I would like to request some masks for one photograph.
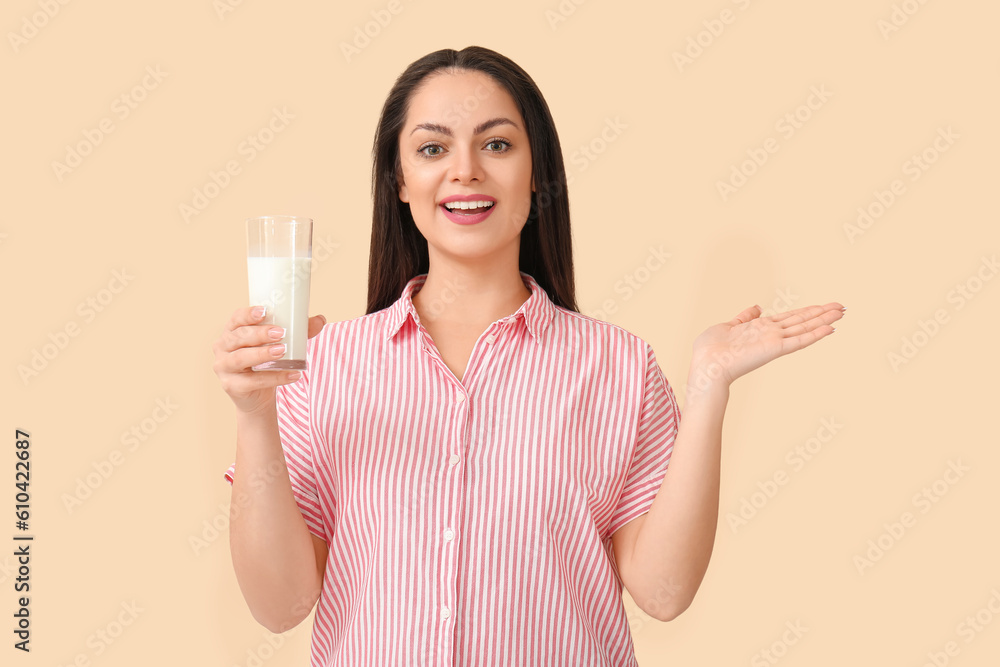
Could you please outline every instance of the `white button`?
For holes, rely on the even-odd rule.
[[[447,541],[451,541],[454,537],[454,532],[452,529],[448,528],[444,531],[443,535],[445,540]]]
[[[492,344],[495,340],[495,336],[494,334],[490,334],[486,337],[486,341],[488,344]]]
[[[442,617],[446,619],[450,617],[451,613],[450,609],[446,607],[442,607]]]
[[[465,395],[461,393],[459,393],[456,398],[457,402],[461,402],[465,400]]]
[[[455,454],[454,454],[449,457],[449,462],[452,466],[458,463],[460,459],[459,455]]]

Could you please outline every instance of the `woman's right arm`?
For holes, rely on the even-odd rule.
[[[230,514],[230,547],[237,580],[254,618],[272,632],[284,632],[299,624],[310,612],[320,595],[327,556],[327,543],[310,532],[294,498],[279,435],[274,387],[295,381],[289,371],[253,372],[249,367],[283,354],[271,355],[272,346],[256,347],[274,340],[267,335],[272,326],[255,324],[262,317],[254,317],[251,307],[237,310],[214,346],[215,358],[214,370],[237,408],[237,448]],[[310,337],[322,329],[324,318],[317,316],[309,319]]]

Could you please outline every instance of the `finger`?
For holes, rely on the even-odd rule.
[[[302,376],[302,371],[287,370],[287,371],[272,373],[280,376],[278,383],[282,385],[296,382],[300,380]]]
[[[242,373],[255,373],[250,367],[280,358],[285,352],[286,348],[284,344],[277,344],[259,347],[247,347],[238,349],[222,357],[217,364],[217,372],[237,374]]]
[[[780,356],[802,349],[833,333],[834,328],[828,324],[817,324],[815,327],[800,334],[784,338],[782,342],[782,348]]]
[[[762,311],[759,305],[754,305],[742,311],[727,323],[733,326],[747,322],[759,316]]]
[[[261,321],[266,313],[264,306],[255,305],[241,308],[235,310],[226,326],[226,330],[230,331],[244,325],[255,324]]]
[[[782,331],[785,337],[795,336],[812,331],[819,327],[826,325],[830,325],[843,317],[843,312],[839,310],[827,310],[803,322],[796,324],[788,324],[787,321],[782,322],[783,327]]]
[[[322,330],[326,323],[326,318],[322,315],[318,315],[313,317],[309,318],[308,325],[308,332],[307,337],[311,338],[318,334]]]
[[[240,336],[246,336],[247,332],[242,332],[234,336],[234,332],[238,331],[241,327],[253,325],[262,320],[266,313],[264,306],[249,306],[235,310],[226,324],[223,328],[223,331],[217,342],[217,346],[226,351],[230,351],[241,346],[235,343],[240,340]]]
[[[282,327],[266,324],[259,325],[245,325],[224,334],[221,340],[221,348],[223,352],[230,352],[247,347],[254,347],[265,344],[279,342],[286,334]]]
[[[232,396],[246,396],[258,391],[295,381],[290,378],[292,371],[251,371],[245,374],[238,374],[226,376],[223,382],[223,389]]]
[[[813,305],[803,307],[775,315],[771,317],[772,321],[779,322],[784,326],[798,324],[828,311],[833,312],[838,312],[842,314],[844,309],[842,305],[836,302],[832,302],[824,305]]]

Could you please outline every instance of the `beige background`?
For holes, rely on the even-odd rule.
[[[395,77],[414,59],[437,48],[483,44],[515,59],[539,84],[555,117],[570,177],[579,300],[582,312],[614,322],[650,341],[674,390],[682,391],[694,336],[755,302],[774,311],[837,300],[849,307],[837,333],[808,349],[778,360],[735,382],[725,422],[721,514],[713,561],[692,608],[670,624],[648,619],[626,597],[640,665],[764,665],[766,648],[782,665],[925,664],[930,653],[961,667],[996,665],[1000,644],[1000,578],[997,528],[996,331],[1000,283],[987,261],[1000,251],[996,206],[1000,5],[989,1],[800,3],[795,0],[685,3],[571,2],[488,4],[418,0],[342,4],[246,0],[222,13],[211,0],[160,3],[9,0],[2,11],[3,175],[0,263],[5,289],[2,457],[0,580],[4,664],[190,665],[306,665],[312,617],[285,636],[273,637],[252,619],[233,575],[226,527],[230,489],[221,475],[235,455],[233,408],[211,369],[211,344],[233,309],[246,304],[243,219],[253,215],[284,212],[311,216],[331,252],[316,268],[311,310],[334,321],[364,312],[370,221],[370,151],[378,112]],[[31,655],[12,649],[14,428],[32,432]],[[179,211],[232,159],[241,170],[190,222]],[[764,145],[778,148],[725,202],[716,185]],[[844,230],[897,179],[902,193],[853,243]],[[295,116],[252,161],[238,147],[268,124],[276,107]],[[53,168],[102,124],[113,129],[67,174]],[[392,18],[349,62],[341,47],[372,21],[372,11]],[[19,370],[45,349],[52,357],[38,374],[22,380]],[[734,531],[726,517],[756,500],[757,514]],[[798,468],[787,455],[811,440],[821,450]],[[88,477],[101,482],[76,506],[65,502]],[[856,564],[879,539],[889,550],[868,568]],[[659,270],[644,272],[653,247],[671,255]],[[910,360],[893,365],[905,339],[919,346]],[[121,439],[132,428],[148,430],[131,451]],[[914,519],[893,537],[886,529],[907,511]],[[615,291],[626,275],[643,282],[636,292]],[[938,310],[943,321],[929,337],[920,329]],[[798,112],[803,120],[791,136],[781,118]],[[914,173],[912,157],[926,152],[933,165]],[[777,472],[787,483],[754,497]],[[968,468],[961,477],[944,477],[950,461]],[[158,399],[176,406],[160,424]],[[679,67],[675,55],[688,48],[696,57]],[[830,95],[806,107],[813,87]],[[122,94],[136,102],[123,118]]]

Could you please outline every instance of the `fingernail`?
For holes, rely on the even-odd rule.
[[[282,339],[285,335],[285,329],[280,327],[274,327],[268,330],[268,335],[273,339]]]
[[[251,314],[254,319],[261,319],[264,315],[266,310],[264,306],[258,306],[253,309]]]
[[[299,371],[295,371],[290,373],[288,377],[292,381],[296,381],[301,378],[302,373]]]
[[[271,347],[269,351],[272,356],[278,357],[284,354],[286,348],[286,344],[279,344]]]

